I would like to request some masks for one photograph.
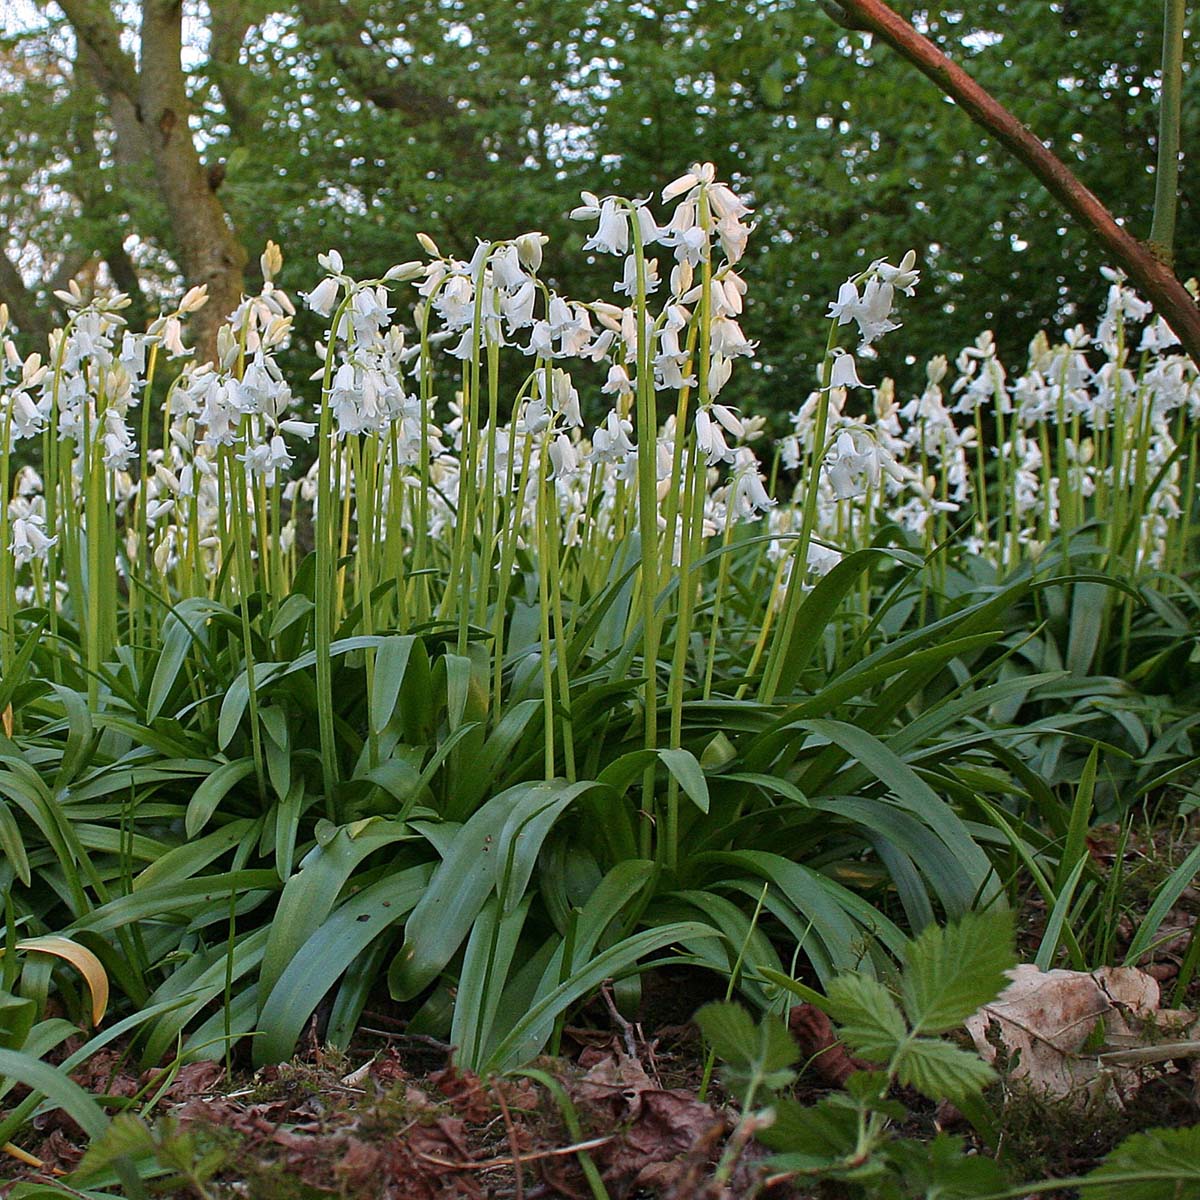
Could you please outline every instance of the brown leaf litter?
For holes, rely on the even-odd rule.
[[[1022,964],[1007,973],[1011,981],[1003,993],[969,1019],[966,1026],[979,1053],[988,1061],[1003,1068],[1009,1081],[1020,1082],[1047,1100],[1069,1100],[1083,1109],[1099,1100],[1120,1105],[1141,1087],[1148,1068],[1176,1070],[1175,1063],[1195,1074],[1200,1048],[1200,1023],[1190,1011],[1162,1009],[1158,980],[1137,968],[1105,967],[1090,973],[1060,969],[1043,971],[1031,964]]]
[[[190,1137],[196,1155],[218,1150],[222,1165],[204,1187],[215,1200],[327,1195],[365,1200],[475,1200],[511,1196],[518,1200],[591,1195],[580,1161],[587,1154],[614,1200],[644,1194],[671,1200],[697,1200],[746,1194],[755,1174],[749,1161],[735,1178],[735,1189],[714,1190],[710,1175],[733,1122],[718,1108],[697,1098],[694,1088],[663,1085],[655,1056],[631,1057],[620,1036],[584,1048],[577,1063],[546,1062],[574,1106],[584,1132],[580,1139],[569,1136],[557,1104],[543,1088],[523,1079],[483,1079],[450,1063],[435,1071],[411,1075],[403,1054],[392,1043],[355,1068],[338,1056],[319,1052],[311,1062],[264,1068],[230,1089],[220,1063],[199,1061],[174,1072],[134,1073],[120,1052],[94,1059],[77,1072],[77,1081],[96,1094],[125,1098],[162,1091],[154,1116],[157,1136],[178,1145]],[[15,1178],[46,1182],[76,1167],[86,1140],[69,1117],[50,1113],[26,1148],[43,1162],[41,1170],[18,1167]],[[160,1194],[192,1198],[195,1194],[184,1181]],[[695,1045],[687,1049],[689,1070],[695,1066]]]

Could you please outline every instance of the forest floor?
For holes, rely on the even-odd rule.
[[[706,1050],[691,1017],[706,1001],[719,998],[720,980],[696,971],[673,967],[645,974],[638,1020],[623,1018],[607,992],[583,1009],[563,1032],[559,1055],[533,1064],[541,1078],[519,1075],[485,1080],[455,1068],[451,1046],[410,1033],[385,1002],[369,1008],[347,1053],[329,1051],[310,1028],[304,1052],[288,1063],[252,1071],[235,1063],[231,1079],[223,1062],[193,1062],[170,1072],[140,1072],[125,1046],[105,1049],[73,1075],[96,1097],[156,1097],[150,1121],[160,1172],[147,1180],[147,1194],[189,1200],[307,1200],[330,1196],[356,1200],[542,1200],[546,1197],[685,1200],[838,1196],[819,1183],[772,1174],[767,1152],[751,1139],[717,1072],[705,1090]],[[1127,1135],[1143,1129],[1200,1123],[1200,1073],[1194,1056],[1140,1068],[1135,1086],[1080,1106],[1077,1100],[1048,1101],[1013,1079],[1004,1079],[987,1094],[998,1116],[998,1159],[1014,1182],[1085,1174]],[[0,1159],[0,1197],[19,1181],[55,1183],[55,1195],[82,1196],[62,1177],[80,1164],[86,1141],[69,1116],[50,1111],[25,1129],[20,1148],[42,1166]],[[840,1047],[805,1005],[791,1012],[802,1055],[795,1096],[813,1104],[837,1085]],[[1165,926],[1180,930],[1140,965],[1168,1003],[1200,909],[1200,890],[1186,888]],[[1162,848],[1154,835],[1125,844],[1126,910],[1116,925],[1116,962],[1137,925],[1139,892],[1151,895]],[[945,1130],[959,1135],[978,1153],[991,1153],[956,1112],[901,1090],[905,1136],[924,1138]],[[1018,944],[1026,951],[1039,942],[1045,907],[1032,898],[1023,908]],[[1101,864],[1115,843],[1099,828],[1088,845]],[[1194,979],[1176,999],[1193,1013],[1200,1011],[1200,987]],[[723,1155],[736,1166],[718,1183],[715,1170]]]

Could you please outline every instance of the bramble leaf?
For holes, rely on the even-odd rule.
[[[155,1140],[151,1131],[140,1117],[130,1112],[124,1112],[116,1115],[103,1133],[92,1140],[72,1176],[73,1182],[83,1183],[110,1169],[121,1159],[153,1155],[155,1148]]]
[[[887,989],[877,981],[862,975],[842,975],[833,980],[828,989],[831,1017],[840,1027],[841,1039],[868,1060],[881,1063],[887,1063],[908,1034],[901,1012]]]
[[[810,1107],[792,1099],[782,1099],[773,1104],[774,1122],[756,1133],[756,1139],[768,1147],[787,1157],[790,1167],[806,1171],[835,1169],[854,1153],[858,1138],[859,1115],[853,1103],[846,1097],[835,1093]]]
[[[896,1061],[896,1076],[900,1083],[914,1088],[931,1099],[953,1101],[965,1096],[975,1095],[996,1078],[995,1072],[974,1053],[964,1050],[948,1042],[933,1039],[917,1038],[905,1044]]]
[[[947,927],[929,926],[907,947],[902,990],[904,1008],[915,1034],[937,1034],[959,1026],[982,1005],[994,999],[1008,983],[1003,973],[1015,964],[1012,916],[1008,913],[971,913]]]
[[[703,1007],[696,1015],[696,1020],[715,1053],[728,1067],[727,1076],[739,1086],[753,1085],[754,1090],[761,1086],[774,1090],[786,1087],[795,1077],[790,1068],[798,1056],[798,1049],[786,1027],[774,1017],[767,1016],[758,1025],[742,1006],[728,1002],[714,1002]]]
[[[1091,1174],[1085,1193],[1089,1200],[1198,1200],[1200,1196],[1200,1126],[1177,1129],[1158,1129],[1136,1134],[1126,1139],[1109,1154],[1102,1165]]]
[[[719,1059],[728,1065],[737,1068],[747,1067],[752,1064],[758,1049],[758,1031],[752,1016],[742,1005],[728,1002],[714,1002],[706,1005],[697,1012],[694,1018],[703,1036]]]
[[[898,1139],[888,1149],[888,1157],[902,1175],[905,1194],[941,1200],[974,1200],[978,1197],[1004,1191],[1006,1182],[1004,1173],[991,1158],[976,1154],[966,1154],[964,1139],[942,1133],[928,1144],[914,1139]]]

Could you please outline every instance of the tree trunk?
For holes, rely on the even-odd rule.
[[[0,302],[7,305],[12,319],[22,334],[32,339],[36,349],[44,355],[46,351],[46,337],[52,327],[48,316],[25,286],[20,274],[16,267],[5,253],[0,252]]]
[[[217,329],[241,300],[246,256],[210,183],[194,144],[189,123],[190,108],[182,62],[182,0],[143,0],[140,62],[136,63],[120,46],[121,29],[108,0],[59,0],[81,43],[78,61],[84,64],[108,99],[117,140],[116,158],[126,169],[147,161],[167,210],[180,266],[188,286],[206,284],[210,302],[191,319],[199,362],[215,358]]]
[[[189,105],[181,62],[182,38],[181,28],[182,8],[181,0],[143,0],[138,106],[141,125],[145,129],[158,184],[169,213],[185,276],[190,285],[206,284],[210,301],[192,320],[199,360],[215,358],[217,329],[241,301],[247,253],[233,231],[197,153],[189,125]]]

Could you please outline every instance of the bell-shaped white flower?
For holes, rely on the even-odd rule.
[[[830,377],[830,388],[838,388],[863,387],[864,385],[858,377],[856,371],[855,361],[852,355],[844,351],[836,350]]]
[[[603,253],[625,254],[629,246],[629,215],[627,210],[619,205],[615,199],[610,198],[603,201],[599,210],[599,224],[597,230],[584,244],[584,250],[597,250]]]
[[[322,317],[329,317],[338,301],[341,285],[340,281],[332,276],[324,278],[309,294],[301,293],[304,297],[309,308]]]
[[[565,433],[559,433],[547,449],[552,467],[552,478],[559,479],[572,476],[578,473],[581,465],[581,459],[578,449]]]
[[[57,543],[58,538],[48,536],[45,532],[45,522],[40,498],[30,508],[25,516],[15,518],[11,524],[12,540],[8,549],[14,554],[16,566],[20,567],[34,559],[45,561],[50,547]]]
[[[594,461],[604,463],[618,463],[624,461],[636,451],[630,437],[633,431],[632,423],[612,410],[606,418],[604,425],[596,429],[592,437],[592,451],[590,458]]]
[[[632,395],[634,390],[633,385],[627,370],[622,364],[617,363],[610,366],[606,381],[600,390],[606,394],[615,394],[623,396]]]
[[[695,422],[696,444],[699,451],[704,454],[707,464],[711,466],[723,461],[732,461],[736,455],[726,444],[720,424],[713,422],[708,411],[703,408],[696,412]]]

